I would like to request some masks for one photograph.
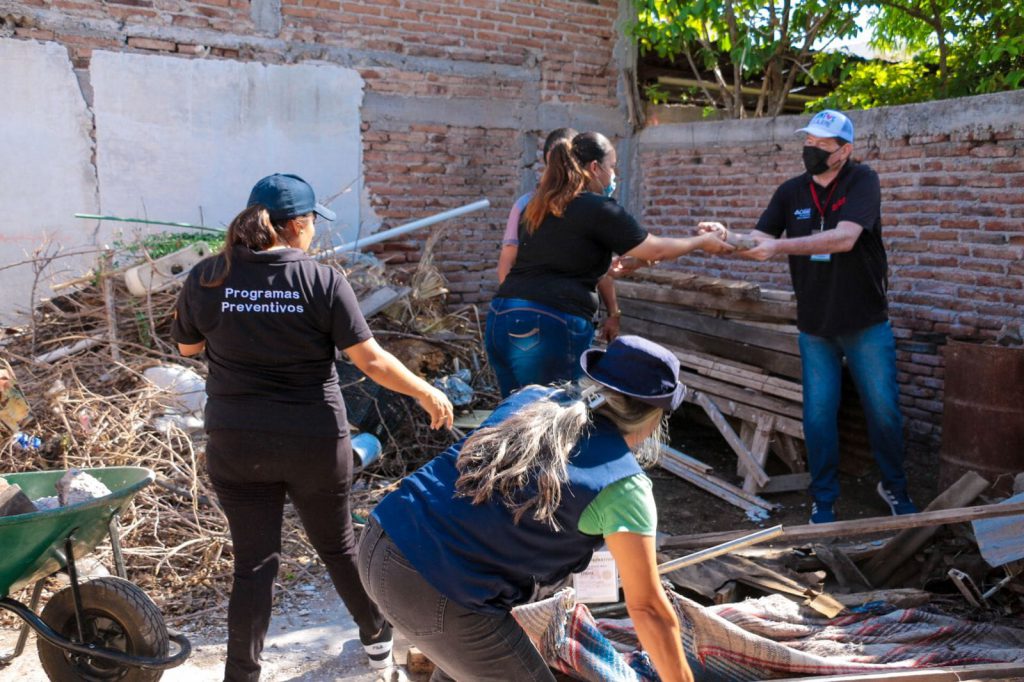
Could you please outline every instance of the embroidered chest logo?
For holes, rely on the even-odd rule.
[[[846,203],[846,197],[844,196],[836,201],[836,202],[832,204],[831,209],[832,211],[836,211]]]
[[[794,211],[794,216],[796,220],[806,220],[810,219],[811,215],[811,208],[801,208]]]

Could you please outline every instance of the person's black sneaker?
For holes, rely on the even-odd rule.
[[[390,667],[393,663],[392,655],[393,643],[393,633],[392,626],[387,621],[377,634],[371,637],[367,637],[360,631],[360,640],[368,657],[370,667],[378,670]]]
[[[906,491],[894,492],[885,487],[883,483],[879,482],[877,489],[878,495],[889,505],[892,515],[902,515],[916,513],[919,511],[916,505],[910,499]]]

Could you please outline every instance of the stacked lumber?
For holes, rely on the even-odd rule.
[[[802,393],[795,300],[790,292],[764,290],[756,284],[677,272],[654,272],[647,269],[616,285],[623,312],[622,331],[651,338],[672,350],[681,362],[680,378],[689,388],[687,400],[702,409],[738,457],[737,471],[744,479],[743,490],[752,493],[805,489],[809,481],[803,456]],[[765,469],[771,451],[787,466],[789,473],[770,477]]]

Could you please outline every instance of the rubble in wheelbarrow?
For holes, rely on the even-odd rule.
[[[169,332],[180,280],[135,296],[127,289],[122,274],[143,259],[131,247],[118,245],[112,257],[101,258],[95,271],[55,287],[56,295],[28,306],[28,321],[22,329],[0,328],[0,358],[6,361],[3,386],[9,407],[0,423],[0,473],[129,465],[150,467],[156,474],[155,484],[140,492],[122,515],[123,541],[129,578],[152,595],[172,622],[202,611],[221,618],[231,581],[231,545],[227,524],[206,477],[201,405],[192,401],[207,373],[204,361],[180,356]],[[378,341],[430,381],[470,368],[474,400],[467,408],[492,406],[497,396],[482,359],[482,319],[473,305],[450,311],[444,303],[445,281],[432,264],[429,242],[417,260],[409,250],[398,267],[364,253],[322,261],[345,272],[360,302],[366,302],[370,325]],[[351,422],[381,440],[382,454],[359,474],[358,491],[353,494],[353,509],[364,515],[384,493],[387,486],[448,443],[449,435],[434,433],[419,409],[382,394],[361,396],[365,423]],[[289,599],[289,590],[324,574],[290,507],[284,526],[280,599]],[[344,393],[374,384],[355,378]],[[48,509],[62,502],[54,497],[36,502]],[[99,559],[109,564],[109,549],[99,548]],[[13,373],[17,374],[17,392],[11,391]],[[24,403],[9,400],[24,395]],[[415,361],[430,356],[429,364]]]

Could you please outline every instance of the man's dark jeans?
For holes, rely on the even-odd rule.
[[[552,682],[554,677],[527,635],[510,614],[500,617],[485,615],[468,610],[447,599],[422,578],[372,516],[360,542],[358,553],[359,573],[367,592],[380,607],[389,621],[413,643],[437,666],[430,682],[486,682],[531,681]]]

